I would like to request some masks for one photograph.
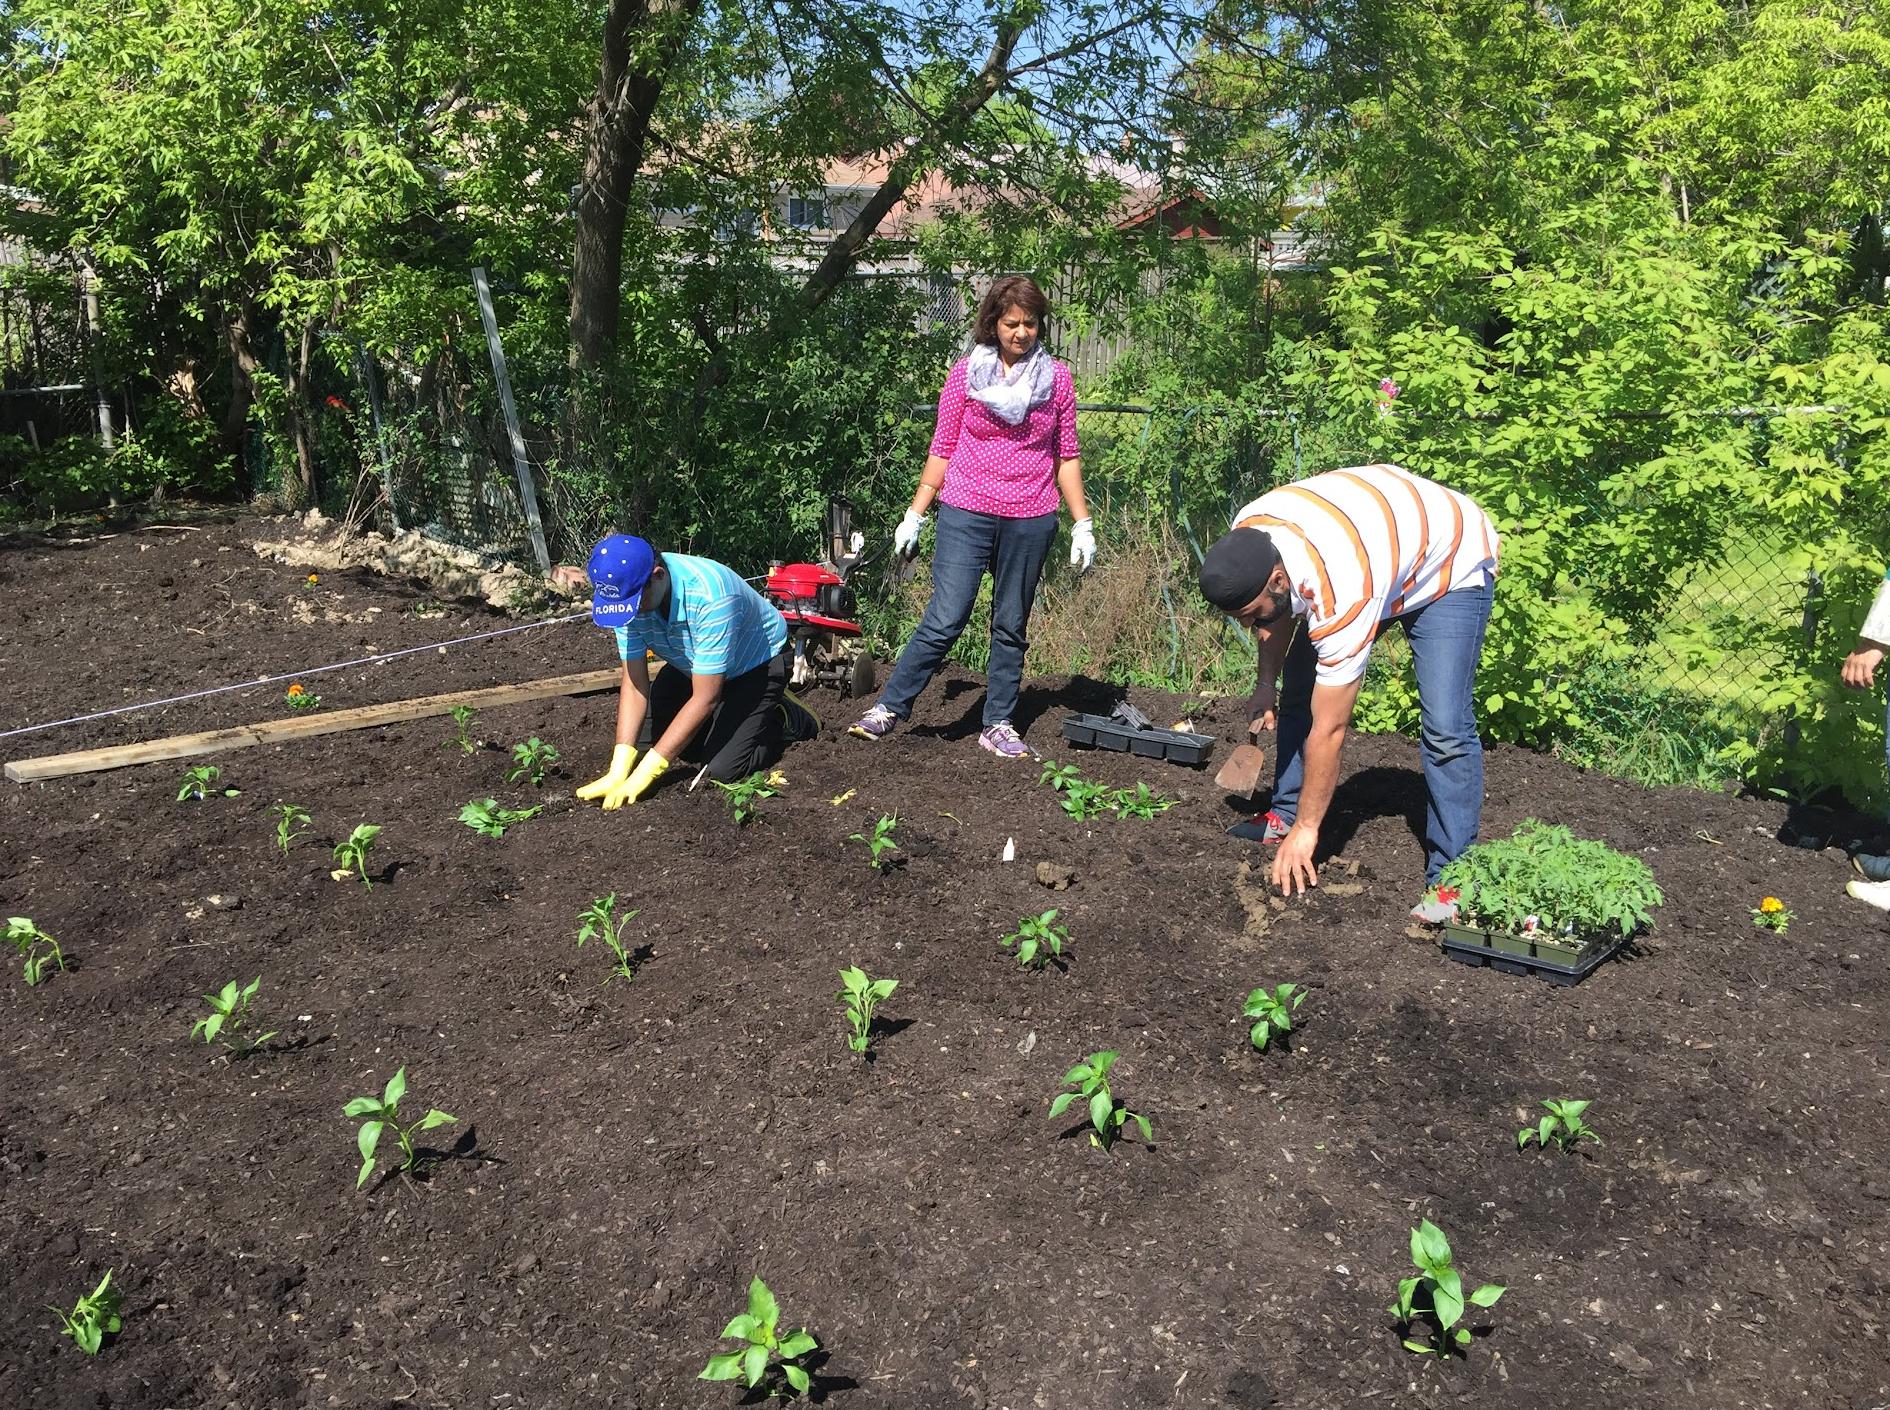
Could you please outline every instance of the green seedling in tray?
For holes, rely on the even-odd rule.
[[[1265,1051],[1273,1037],[1290,1032],[1292,1027],[1291,1014],[1300,1007],[1306,996],[1304,989],[1292,983],[1282,983],[1270,991],[1263,986],[1250,991],[1243,1009],[1243,1017],[1259,1020],[1250,1029],[1250,1040],[1255,1048]]]
[[[1459,1271],[1453,1266],[1451,1248],[1443,1232],[1425,1218],[1411,1233],[1410,1258],[1420,1271],[1419,1276],[1400,1280],[1398,1299],[1389,1309],[1405,1332],[1403,1347],[1418,1354],[1445,1354],[1453,1346],[1464,1348],[1471,1340],[1470,1330],[1457,1326],[1467,1304],[1488,1308],[1507,1291],[1503,1285],[1485,1284],[1466,1294]],[[1415,1319],[1428,1313],[1437,1328],[1434,1345],[1418,1341],[1408,1334]]]
[[[861,969],[856,966],[840,970],[843,988],[837,997],[842,1006],[849,1029],[848,1046],[856,1054],[866,1054],[869,1044],[873,1015],[879,1004],[893,993],[899,981],[892,979],[873,980]]]
[[[542,811],[543,804],[525,809],[508,809],[500,807],[493,798],[465,803],[458,815],[458,820],[482,835],[502,839],[507,829],[533,817]]]
[[[1532,1138],[1545,1148],[1553,1139],[1564,1152],[1585,1138],[1600,1145],[1601,1139],[1582,1119],[1584,1111],[1592,1104],[1592,1100],[1550,1099],[1539,1103],[1549,1112],[1535,1125],[1522,1128],[1517,1132],[1517,1147],[1522,1150]]]
[[[1000,945],[1008,948],[1015,942],[1018,962],[1023,967],[1041,968],[1053,958],[1060,958],[1069,936],[1066,929],[1056,924],[1059,911],[1053,908],[1038,914],[1020,919],[1017,929],[1000,940]]]
[[[808,1392],[812,1377],[799,1360],[818,1348],[818,1342],[804,1327],[784,1337],[778,1334],[779,1310],[776,1299],[759,1276],[753,1278],[749,1287],[746,1313],[733,1318],[720,1334],[724,1338],[737,1338],[747,1344],[738,1351],[712,1355],[698,1379],[714,1381],[740,1380],[752,1391],[768,1377],[771,1369],[778,1372],[785,1387],[772,1385],[768,1394],[790,1397]]]
[[[363,1161],[357,1180],[357,1190],[365,1185],[375,1169],[377,1144],[384,1132],[391,1130],[404,1154],[399,1170],[409,1173],[416,1168],[418,1157],[412,1139],[414,1135],[457,1122],[458,1118],[432,1108],[417,1121],[402,1126],[399,1117],[399,1104],[406,1092],[406,1073],[403,1065],[389,1080],[379,1098],[369,1096],[352,1099],[343,1110],[348,1118],[368,1117],[357,1133],[357,1145]]]
[[[561,757],[556,747],[535,735],[514,746],[512,751],[513,765],[505,775],[507,782],[516,782],[527,777],[534,787],[542,787],[545,778]]]
[[[61,1320],[63,1334],[70,1337],[80,1349],[89,1355],[97,1355],[102,1347],[105,1335],[116,1335],[122,1329],[121,1301],[117,1290],[112,1287],[112,1270],[108,1270],[92,1293],[80,1297],[70,1314],[55,1305],[48,1308]]]
[[[616,959],[615,970],[603,981],[606,985],[614,979],[634,980],[633,957],[622,942],[622,932],[639,912],[632,910],[619,921],[615,921],[616,893],[595,899],[580,916],[576,939],[576,946],[581,949],[588,940],[601,937],[612,951]]]
[[[260,975],[248,985],[239,987],[238,981],[231,980],[217,993],[202,996],[213,1012],[196,1022],[191,1031],[192,1039],[201,1038],[207,1044],[219,1042],[232,1057],[249,1056],[277,1035],[274,1030],[250,1038],[246,1032],[250,1022],[249,1007],[259,988]]]
[[[23,977],[29,987],[38,986],[49,966],[62,972],[66,967],[62,952],[55,939],[28,917],[9,917],[6,923],[5,938],[23,960]]]
[[[1061,1079],[1062,1084],[1076,1089],[1058,1095],[1051,1104],[1049,1115],[1054,1120],[1080,1097],[1085,1101],[1092,1128],[1091,1143],[1106,1150],[1110,1149],[1122,1126],[1132,1118],[1137,1124],[1145,1142],[1152,1142],[1152,1129],[1147,1119],[1115,1101],[1107,1076],[1119,1056],[1116,1050],[1092,1053],[1082,1062],[1072,1067]]]

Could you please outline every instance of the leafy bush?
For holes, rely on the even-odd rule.
[[[1596,841],[1576,838],[1567,828],[1529,819],[1519,826],[1512,837],[1476,844],[1444,868],[1439,877],[1440,888],[1456,888],[1461,912],[1483,926],[1517,932],[1535,928],[1584,940],[1614,931],[1625,937],[1651,923],[1651,911],[1663,898],[1648,865]]]

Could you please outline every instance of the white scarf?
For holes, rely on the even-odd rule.
[[[973,347],[968,357],[967,372],[967,394],[983,403],[995,417],[1012,427],[1021,424],[1030,411],[1050,399],[1054,391],[1055,365],[1040,343],[1007,373],[995,346],[980,344]]]

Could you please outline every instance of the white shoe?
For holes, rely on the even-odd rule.
[[[1890,912],[1890,881],[1876,882],[1853,879],[1847,883],[1846,894],[1882,911]]]

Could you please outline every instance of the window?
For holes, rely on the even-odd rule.
[[[792,229],[823,229],[828,227],[827,204],[824,198],[795,196],[789,199],[787,223]]]

